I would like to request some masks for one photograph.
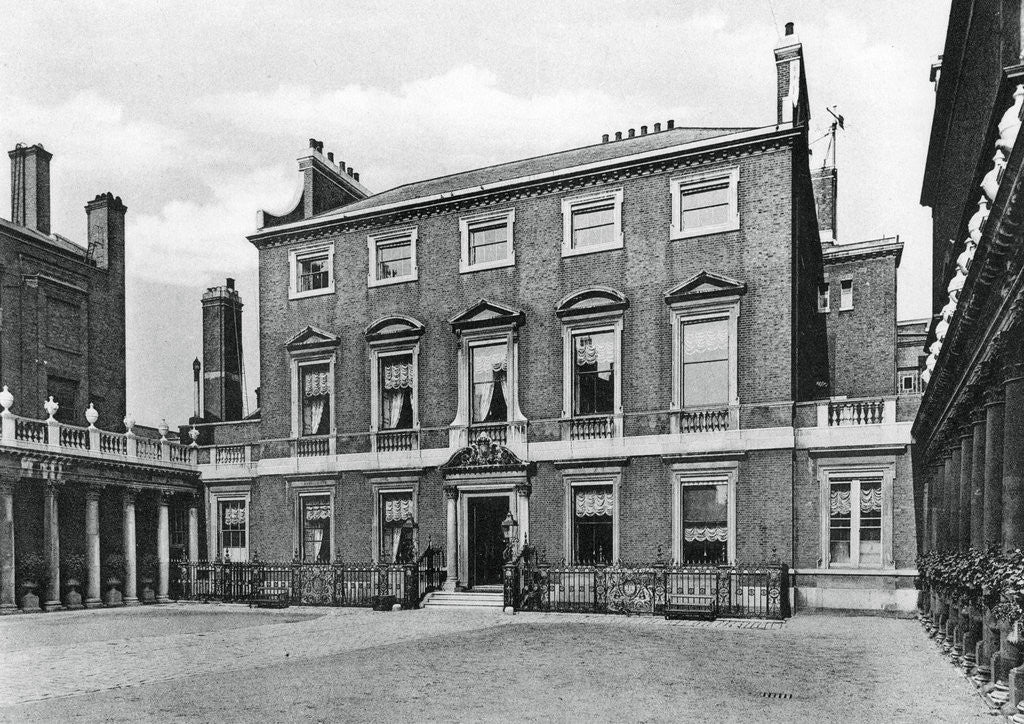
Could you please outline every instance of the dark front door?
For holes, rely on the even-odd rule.
[[[469,586],[498,585],[502,584],[502,574],[505,544],[501,525],[509,510],[509,499],[505,496],[471,497],[467,498]]]

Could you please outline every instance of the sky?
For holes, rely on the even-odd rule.
[[[905,245],[898,284],[900,320],[929,315],[930,215],[918,202],[934,99],[928,68],[942,50],[949,0],[863,0],[856,2],[770,0],[639,3],[596,0],[580,3],[546,1],[203,3],[59,2],[0,1],[5,30],[0,52],[0,143],[42,143],[54,156],[51,167],[52,230],[85,244],[85,202],[109,189],[127,204],[127,407],[140,424],[183,423],[192,412],[192,359],[201,355],[201,294],[232,276],[245,303],[243,327],[249,410],[259,383],[257,253],[244,237],[254,231],[257,209],[281,211],[294,196],[299,179],[296,161],[312,136],[361,173],[361,182],[375,193],[402,183],[597,142],[602,134],[674,119],[677,125],[760,126],[775,123],[775,47],[786,21],[793,21],[804,49],[811,107],[811,139],[827,135],[832,105],[847,119],[838,141],[840,243],[898,234]],[[9,174],[0,172],[0,216],[10,218]],[[827,138],[815,143],[812,166],[824,160]]]

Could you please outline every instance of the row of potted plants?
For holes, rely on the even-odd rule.
[[[38,610],[40,606],[39,595],[46,589],[52,578],[52,573],[48,558],[38,553],[28,553],[18,558],[17,566],[22,592],[20,601],[22,610]],[[61,556],[60,569],[65,589],[63,604],[69,608],[79,608],[82,604],[82,590],[87,574],[87,558],[78,552]],[[101,576],[104,583],[104,601],[111,605],[119,604],[123,597],[119,588],[126,574],[126,558],[120,553],[115,552],[107,555],[101,567]],[[159,561],[154,553],[146,553],[138,560],[137,571],[142,588],[140,595],[143,601],[155,599],[155,594],[152,587],[158,573]]]
[[[984,605],[999,620],[1015,624],[1024,618],[1024,551],[1018,549],[1011,551],[1000,551],[996,545],[986,550],[971,548],[965,551],[932,551],[918,556],[919,585],[949,596],[958,604]]]

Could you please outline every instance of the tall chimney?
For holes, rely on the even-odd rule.
[[[234,279],[228,279],[226,285],[209,288],[202,296],[203,319],[203,387],[204,409],[202,415],[205,421],[223,421],[240,420],[243,416],[241,315],[243,304],[239,294],[234,288]]]
[[[813,171],[811,177],[818,222],[820,242],[824,243],[837,241],[837,169],[830,166]]]
[[[774,50],[777,67],[777,124],[792,123],[796,125],[807,125],[810,117],[806,81],[802,51],[802,45],[794,31],[793,22],[785,24],[785,35]]]
[[[126,208],[119,197],[115,197],[111,192],[98,195],[85,206],[87,217],[88,258],[100,269],[124,270],[125,220]]]
[[[13,223],[39,231],[46,235],[50,235],[50,162],[52,155],[39,144],[28,146],[18,144],[9,154],[11,161],[11,219]]]
[[[201,408],[201,362],[197,357],[192,363],[194,383],[194,409],[193,418],[201,418],[202,409]]]

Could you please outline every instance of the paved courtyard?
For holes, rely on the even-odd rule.
[[[377,613],[366,610],[297,608],[264,612],[230,605],[174,604],[160,607],[13,616],[0,619],[0,719],[7,721],[145,721],[156,720],[247,721],[597,720],[620,721],[992,721],[972,686],[939,656],[916,621],[861,617],[800,616],[781,624],[726,622],[702,623],[590,615],[530,614],[435,610]]]

